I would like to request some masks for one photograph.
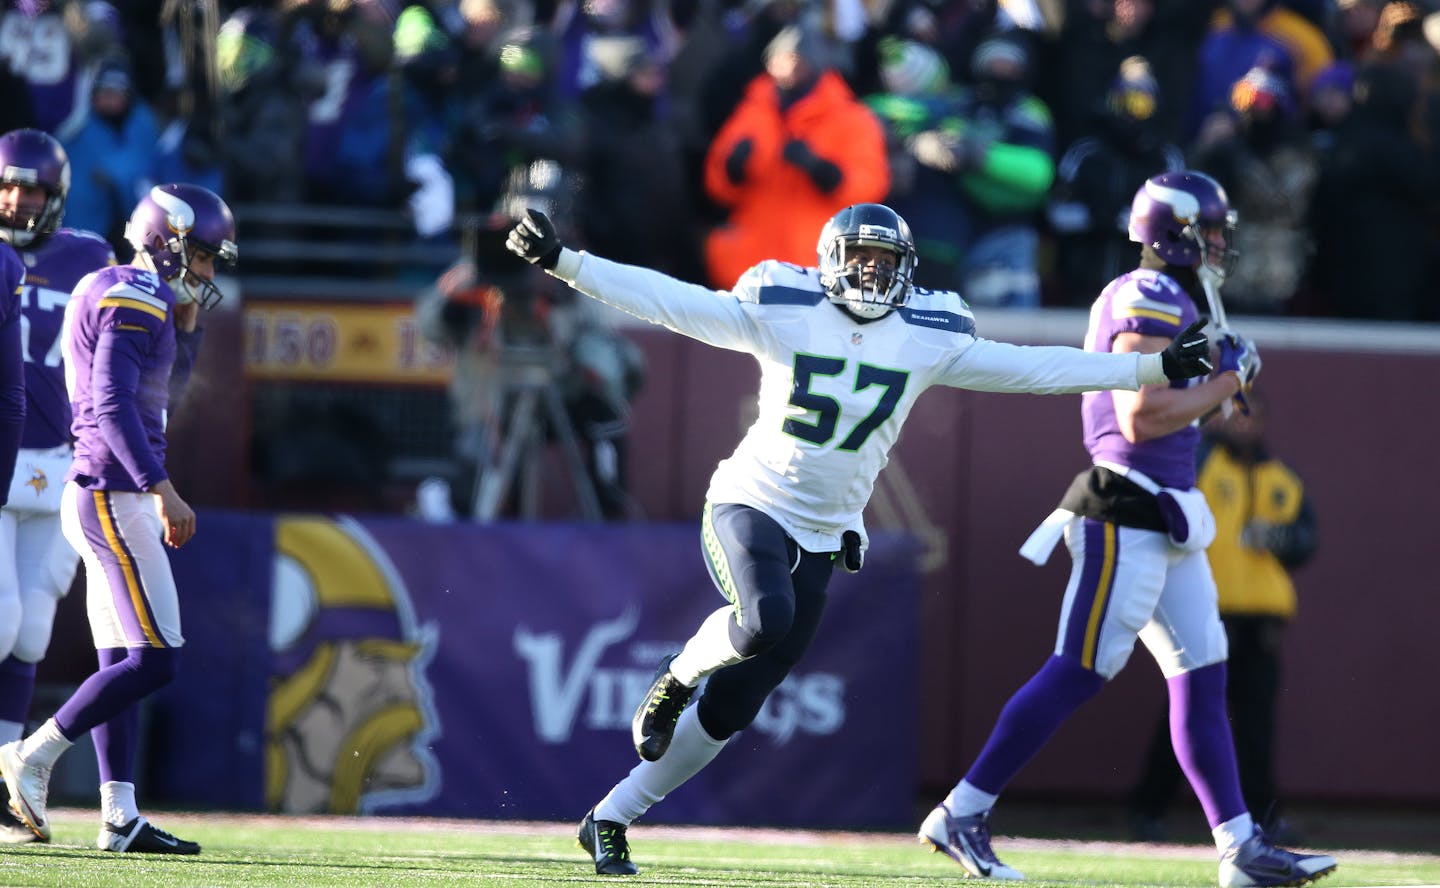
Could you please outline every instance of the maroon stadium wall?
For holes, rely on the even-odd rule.
[[[1268,396],[1272,445],[1302,473],[1317,508],[1322,543],[1316,558],[1296,574],[1301,610],[1287,637],[1279,741],[1279,779],[1289,798],[1440,803],[1440,769],[1419,767],[1440,727],[1431,644],[1440,611],[1435,555],[1440,465],[1433,453],[1440,434],[1440,329],[1250,321],[1266,362],[1260,383]],[[1049,655],[1069,563],[1062,550],[1042,569],[1023,561],[1015,551],[1087,460],[1080,439],[1079,396],[998,395],[935,389],[924,395],[909,421],[866,517],[871,526],[907,526],[928,545],[922,613],[921,781],[926,788],[948,788],[977,753],[1004,701]],[[710,471],[733,447],[752,416],[758,371],[752,358],[698,344],[654,327],[629,329],[650,360],[646,386],[634,407],[633,488],[650,518],[696,518]],[[1015,781],[1015,793],[1119,797],[1132,782],[1164,702],[1163,678],[1142,647],[1115,683],[1080,712]],[[1009,341],[1077,343],[1084,333],[1083,313],[1047,313],[1044,318],[1007,314],[998,324],[981,314],[980,332]]]
[[[1238,320],[1262,347],[1273,447],[1302,472],[1317,508],[1322,543],[1315,559],[1297,574],[1301,611],[1286,640],[1278,777],[1287,797],[1297,800],[1440,804],[1440,769],[1428,766],[1440,725],[1432,646],[1440,611],[1435,555],[1440,465],[1434,454],[1440,435],[1440,328]],[[1004,700],[1048,656],[1069,560],[1059,551],[1043,569],[1019,559],[1016,549],[1087,460],[1081,444],[1077,396],[1021,396],[933,390],[920,400],[882,477],[867,518],[872,527],[904,527],[919,535],[925,547],[922,624],[920,782],[927,792],[949,787],[975,755]],[[751,419],[758,372],[751,357],[710,348],[652,326],[626,328],[649,359],[646,385],[634,405],[630,460],[633,490],[648,519],[697,520],[709,475]],[[1131,783],[1164,700],[1160,674],[1142,648],[1112,686],[1079,713],[1016,781],[1014,794],[1117,799]],[[172,428],[171,465],[182,490],[199,506],[246,507],[246,414],[241,393],[231,385],[193,393]],[[982,334],[1008,341],[1078,343],[1084,332],[1083,312],[985,313],[979,319]],[[239,316],[213,316],[200,371],[207,379],[241,378]]]

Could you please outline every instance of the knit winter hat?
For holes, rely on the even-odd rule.
[[[879,40],[880,75],[887,92],[904,96],[917,96],[937,93],[949,85],[949,68],[943,57],[931,47],[913,40],[888,36]]]
[[[1136,120],[1147,120],[1153,116],[1159,103],[1160,94],[1159,85],[1147,60],[1141,56],[1131,56],[1122,62],[1118,73],[1107,92],[1106,103],[1111,113]]]
[[[972,75],[978,80],[984,80],[997,63],[1018,68],[1022,79],[1028,75],[1030,57],[1029,50],[1022,38],[1009,32],[1002,31],[986,37],[975,49],[971,62]]]
[[[818,68],[829,67],[828,47],[822,34],[807,24],[793,24],[785,26],[769,43],[764,50],[764,58],[767,63],[776,55],[789,52],[794,52],[811,65]]]
[[[1233,85],[1230,98],[1232,107],[1237,113],[1244,114],[1254,109],[1269,107],[1277,109],[1281,114],[1289,114],[1293,109],[1293,93],[1285,79],[1265,67],[1255,67]]]
[[[449,37],[440,29],[427,9],[419,5],[407,7],[397,18],[393,34],[395,57],[402,63],[428,52],[444,49],[450,44]]]

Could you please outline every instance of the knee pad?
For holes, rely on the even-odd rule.
[[[178,650],[173,648],[139,648],[130,650],[126,658],[129,668],[135,673],[138,683],[142,685],[147,694],[168,685],[172,681],[177,673],[178,659]]]
[[[696,703],[700,724],[707,734],[717,741],[724,740],[750,725],[759,713],[767,697],[785,678],[789,672],[789,665],[769,656],[760,656],[723,669],[711,675],[700,698]]]
[[[750,612],[742,615],[742,622],[732,622],[730,629],[730,639],[738,654],[749,658],[769,650],[786,637],[789,633],[794,621],[795,609],[794,601],[790,596],[770,595],[760,599]]]
[[[37,663],[44,659],[51,641],[56,607],[53,598],[44,600],[32,600],[25,609],[20,622],[18,635],[14,643],[12,652],[18,659],[30,663]]]
[[[20,599],[16,596],[0,598],[0,659],[11,654],[16,645],[19,634],[22,613]]]

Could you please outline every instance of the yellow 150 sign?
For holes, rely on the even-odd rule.
[[[268,380],[313,380],[391,383],[444,383],[450,378],[453,361],[449,352],[422,337],[416,326],[412,306],[407,303],[386,303],[355,305],[265,302],[245,305],[245,367],[249,378]]]

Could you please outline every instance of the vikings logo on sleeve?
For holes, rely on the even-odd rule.
[[[431,686],[423,674],[438,641],[435,626],[417,624],[408,593],[394,566],[378,543],[353,521],[288,516],[277,521],[270,641],[275,663],[267,716],[266,807],[281,813],[367,814],[386,806],[427,801],[440,789],[439,767],[427,746],[439,730]]]

